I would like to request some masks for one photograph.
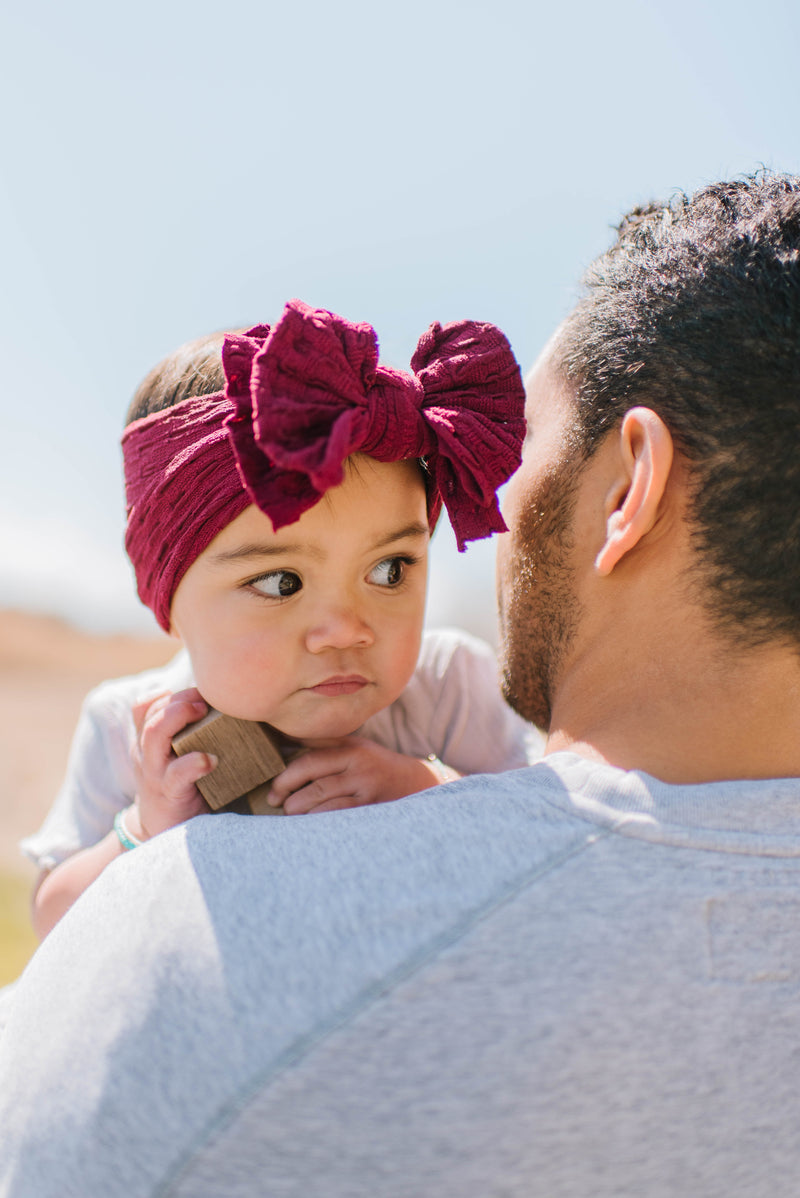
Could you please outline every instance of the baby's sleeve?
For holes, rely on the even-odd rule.
[[[416,673],[407,695],[414,704],[413,723],[426,728],[431,752],[462,774],[493,773],[524,767],[541,755],[543,741],[538,730],[518,716],[505,702],[500,691],[497,660],[488,643],[459,630],[446,629],[426,634]]]
[[[81,849],[98,842],[111,829],[115,813],[132,802],[135,790],[130,752],[134,731],[130,704],[112,683],[104,683],[89,694],[83,704],[72,742],[64,781],[41,828],[21,842],[21,850],[41,869],[50,869]]]
[[[71,746],[64,781],[41,828],[21,842],[21,850],[42,870],[52,868],[76,852],[98,842],[111,830],[115,814],[134,800],[136,786],[131,756],[135,732],[132,711],[133,705],[142,699],[166,690],[176,691],[192,684],[191,669],[187,656],[183,650],[168,665],[133,675],[104,682],[89,693],[83,704]]]

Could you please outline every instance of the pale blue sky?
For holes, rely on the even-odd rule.
[[[136,615],[121,551],[122,507],[117,441],[127,400],[144,372],[177,344],[211,329],[273,319],[291,295],[376,325],[386,362],[405,366],[418,336],[432,319],[491,319],[505,328],[525,369],[570,303],[582,268],[607,243],[610,225],[633,203],[765,166],[800,172],[800,7],[793,1],[614,0],[560,4],[417,0],[390,7],[376,2],[226,4],[144,0],[127,8],[79,0],[67,5],[46,0],[0,16],[3,131],[0,219],[2,378],[0,460],[0,604],[28,602],[100,627],[129,626]],[[435,617],[461,615],[464,594],[480,610],[491,606],[491,552],[483,547],[459,564],[443,542],[433,577]]]

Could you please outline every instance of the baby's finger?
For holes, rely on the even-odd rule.
[[[144,722],[150,709],[159,701],[168,701],[171,693],[167,691],[162,691],[154,694],[132,705],[132,713],[137,736],[140,736],[143,728]]]
[[[170,703],[168,707],[147,715],[144,727],[134,752],[134,768],[138,770],[141,778],[149,779],[151,786],[177,758],[172,747],[172,737],[191,721],[200,717],[191,703],[179,703],[174,706]]]
[[[175,700],[182,701],[197,702],[202,703],[207,712],[208,707],[199,691],[196,687],[189,687],[178,692],[174,692],[172,696]]]
[[[347,766],[346,750],[336,749],[310,750],[299,755],[290,762],[283,771],[272,780],[269,798],[270,805],[278,806],[292,794],[316,780],[324,777],[343,773]]]
[[[159,723],[163,710],[171,698],[171,694],[166,692],[153,699],[136,705],[134,712],[137,728],[137,732],[131,751],[134,768],[139,774],[151,773],[155,770],[164,768],[167,758],[157,739]]]
[[[307,813],[324,807],[334,801],[341,801],[343,806],[358,805],[358,798],[353,792],[352,783],[342,774],[334,774],[315,779],[289,795],[283,803],[285,813],[290,815]]]
[[[163,788],[165,797],[173,801],[183,800],[192,796],[195,790],[197,781],[212,772],[218,763],[216,756],[202,752],[191,752],[171,762],[165,771]]]
[[[171,738],[189,724],[195,722],[208,713],[208,706],[196,690],[175,693],[163,710],[164,731]]]
[[[171,742],[173,737],[189,724],[201,718],[207,711],[207,705],[201,700],[180,699],[173,695],[166,703],[159,701],[152,705],[145,718],[140,736],[143,756],[154,761],[165,761],[172,756]]]

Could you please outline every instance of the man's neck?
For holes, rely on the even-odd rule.
[[[638,769],[671,783],[684,784],[731,779],[800,776],[800,654],[782,647],[746,651],[696,637],[670,638],[665,632],[660,641],[637,653],[631,645],[622,657],[604,652],[574,661],[560,683],[546,753],[567,749],[624,769]]]

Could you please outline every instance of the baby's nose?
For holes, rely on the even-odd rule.
[[[307,647],[311,653],[318,653],[330,648],[339,649],[368,646],[374,643],[374,633],[370,625],[353,604],[343,603],[328,606],[317,614],[317,618],[308,629],[306,636]]]

